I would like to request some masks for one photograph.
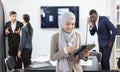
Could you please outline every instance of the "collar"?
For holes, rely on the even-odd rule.
[[[12,22],[11,20],[11,24],[15,24],[18,22],[16,21],[13,23]]]
[[[99,18],[99,14],[95,23],[96,23],[96,26],[98,30]]]
[[[22,26],[24,27],[28,24],[26,23]]]
[[[96,21],[97,25],[99,21],[99,14]]]

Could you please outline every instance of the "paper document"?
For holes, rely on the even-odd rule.
[[[30,67],[34,68],[47,67],[51,66],[52,65],[48,62],[34,62],[30,64]]]
[[[57,66],[57,61],[48,61],[50,62],[52,66]]]
[[[92,66],[92,60],[89,60],[85,61],[81,59],[80,62],[81,65],[84,66]]]
[[[50,60],[50,56],[48,55],[46,56],[40,56],[30,60],[40,62],[45,62],[49,60]]]

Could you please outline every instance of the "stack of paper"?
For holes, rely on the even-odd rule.
[[[57,61],[48,61],[50,62],[52,66],[57,66]]]
[[[92,66],[92,60],[89,60],[85,61],[81,59],[80,62],[81,65],[84,66]]]
[[[48,67],[52,65],[48,62],[32,62],[32,64],[30,64],[30,67],[35,68]]]
[[[45,62],[50,60],[49,56],[40,56],[38,57],[37,57],[33,59],[30,60],[40,62]]]

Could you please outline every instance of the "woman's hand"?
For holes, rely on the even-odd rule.
[[[90,50],[89,52],[86,48],[85,51],[84,49],[82,53],[84,57],[88,57],[90,54]]]
[[[21,51],[18,51],[18,58],[21,58]]]
[[[75,48],[74,46],[68,46],[67,48],[66,46],[66,51],[69,53],[74,53],[72,52],[76,49]]]

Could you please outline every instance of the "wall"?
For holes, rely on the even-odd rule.
[[[82,42],[84,45],[86,38],[86,32],[85,34],[86,30],[87,20],[86,18],[90,15],[88,15],[90,9],[94,9],[93,8],[97,10],[99,14],[104,15],[108,14],[107,13],[107,4],[106,6],[107,2],[104,0],[97,1],[95,0],[83,0],[85,1],[81,0],[75,0],[77,1],[71,0],[72,1],[66,0],[67,1],[59,0],[55,1],[57,0],[48,1],[50,0],[38,0],[34,1],[26,0],[6,0],[6,5],[5,3],[6,10],[5,8],[6,12],[7,13],[5,13],[7,17],[6,16],[6,21],[10,20],[9,19],[9,11],[14,10],[18,13],[17,15],[17,19],[21,21],[21,16],[26,13],[28,13],[30,15],[31,19],[31,21],[30,21],[32,25],[34,30],[33,41],[33,52],[32,57],[35,57],[39,55],[49,54],[50,44],[51,35],[57,32],[59,30],[57,29],[41,29],[40,26],[40,6],[79,6],[80,8],[80,28],[75,30],[80,33],[81,33]],[[94,38],[94,39],[92,39],[91,38],[91,36],[89,34],[88,39],[89,40],[94,40],[96,38],[93,37],[92,38]],[[94,5],[93,3],[94,1]]]
[[[110,16],[114,16],[110,14],[111,10],[110,9],[110,4],[109,0],[2,0],[4,1],[5,15],[6,19],[4,20],[8,21],[9,19],[9,11],[14,10],[18,13],[17,15],[17,19],[21,21],[21,16],[26,13],[30,15],[31,19],[31,21],[30,21],[34,30],[33,41],[33,49],[32,58],[38,57],[40,55],[48,55],[49,53],[50,47],[50,43],[51,37],[54,33],[58,32],[58,29],[41,29],[40,26],[40,6],[79,6],[80,8],[80,15],[79,20],[80,18],[80,28],[75,30],[77,31],[77,32],[81,34],[82,44],[85,44],[86,40],[87,23],[87,17],[89,16],[88,14],[91,9],[96,9],[100,15]],[[93,42],[97,43],[97,36],[95,35],[96,36],[91,36],[88,31],[87,36],[87,40],[88,42],[92,42],[93,44]],[[112,17],[111,18],[112,20]]]
[[[87,29],[86,30],[87,26],[87,17],[89,17],[89,15],[88,14],[91,9],[96,9],[98,11],[99,15],[101,15],[110,16],[110,20],[114,23],[114,0],[108,1],[110,0],[56,0],[58,1],[54,0],[2,0],[4,4],[5,12],[5,18],[6,16],[5,20],[8,21],[9,19],[9,11],[14,10],[18,13],[17,15],[17,19],[21,21],[21,16],[26,13],[28,13],[30,15],[31,19],[30,21],[32,25],[34,30],[33,37],[33,49],[32,58],[38,57],[40,55],[48,55],[49,53],[50,47],[50,43],[51,37],[54,33],[58,32],[58,29],[41,29],[40,26],[40,6],[79,6],[80,8],[80,13],[79,17],[80,21],[79,20],[80,26],[80,28],[75,30],[77,31],[77,32],[81,34],[82,44],[85,44],[86,40],[86,35],[87,37],[88,44],[89,43],[93,43],[93,42],[97,44],[97,35],[93,36],[92,36],[88,33],[90,32],[86,33]],[[111,66],[115,66],[112,64],[114,64],[113,60],[111,58]],[[114,50],[113,49],[113,53],[111,57],[112,58],[113,58],[114,54]],[[98,48],[98,47],[99,46],[95,47]],[[99,50],[97,49],[96,49],[97,51]]]
[[[115,27],[116,26],[115,22],[116,24],[115,19],[116,21],[115,16],[115,9],[116,11],[115,2],[117,0],[112,0],[110,1],[108,0],[109,5],[108,3],[109,7],[108,11],[110,17],[111,16],[110,20],[114,23]],[[111,60],[110,58],[111,63],[110,66],[111,64],[111,69],[116,69],[116,65],[115,56],[115,51],[116,45],[115,47],[116,44],[114,42],[113,51],[112,49]]]

